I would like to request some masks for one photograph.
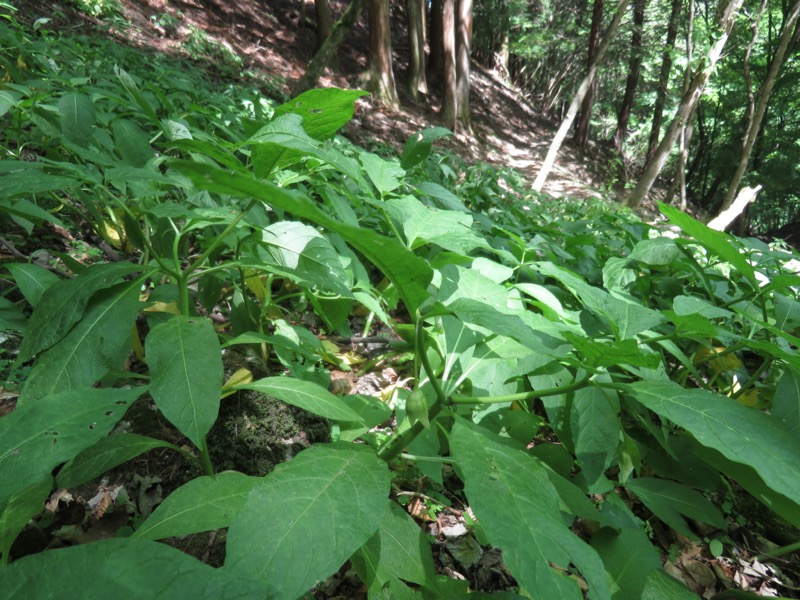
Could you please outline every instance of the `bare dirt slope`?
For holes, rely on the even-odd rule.
[[[60,27],[101,26],[123,43],[186,57],[185,44],[195,29],[203,29],[212,41],[221,43],[243,59],[244,67],[264,74],[274,82],[274,88],[288,96],[314,52],[315,42],[314,8],[311,0],[118,0],[123,9],[122,19],[102,22],[72,11],[65,2],[56,0],[28,0],[20,3],[24,18],[52,17]],[[469,160],[513,167],[532,180],[537,172],[558,124],[548,121],[523,96],[494,73],[473,65],[471,104],[474,118],[474,134],[459,133],[444,144]],[[442,124],[439,117],[440,95],[437,89],[417,104],[402,94],[407,44],[402,13],[393,13],[395,73],[402,100],[401,110],[392,110],[368,98],[362,101],[356,117],[344,132],[355,141],[368,146],[376,141],[401,147],[408,135],[423,128]],[[581,198],[610,194],[609,152],[605,146],[594,144],[583,154],[567,143],[562,148],[557,164],[543,190],[556,197],[572,196]],[[361,88],[367,61],[368,36],[365,12],[339,54],[335,72],[328,69],[320,85]],[[330,0],[336,19],[348,4],[344,0]]]

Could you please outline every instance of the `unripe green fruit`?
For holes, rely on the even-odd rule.
[[[423,392],[419,389],[415,389],[410,394],[406,400],[406,413],[409,420],[412,425],[417,422],[421,423],[427,429],[430,425],[428,417],[428,409],[427,400]]]

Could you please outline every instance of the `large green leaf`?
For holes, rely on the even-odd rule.
[[[591,545],[602,558],[606,569],[612,576],[619,590],[615,592],[613,597],[619,600],[640,598],[650,572],[661,568],[661,561],[659,553],[649,540],[643,528],[637,527],[625,528],[618,532],[604,526],[591,538]]]
[[[784,371],[779,380],[776,388],[771,411],[775,418],[779,419],[790,433],[796,435],[800,430],[800,372],[791,366],[786,366]]]
[[[25,263],[19,264],[12,263],[4,265],[9,270],[21,292],[30,305],[35,307],[47,288],[59,281],[59,277],[50,271],[38,265]]]
[[[550,481],[547,470],[537,460],[520,449],[508,445],[502,439],[459,418],[454,425],[450,449],[464,479],[466,495],[490,542],[503,550],[504,560],[526,594],[533,598],[581,599],[583,595],[576,581],[565,576],[564,571],[575,565],[588,583],[590,596],[599,599],[609,599],[611,594],[608,578],[598,554],[570,530],[560,509],[561,499]]]
[[[592,487],[610,465],[615,456],[619,444],[621,427],[619,419],[620,404],[616,392],[595,387],[576,390],[570,410],[570,420],[574,451],[588,486]]]
[[[177,489],[165,499],[134,533],[131,537],[136,538],[155,540],[176,536],[181,536],[228,527],[233,519],[243,507],[247,497],[254,485],[262,479],[233,471],[229,471],[210,476],[203,476],[190,481]]]
[[[367,584],[371,596],[380,596],[380,590],[394,577],[430,588],[435,588],[435,573],[430,543],[414,520],[396,503],[391,501],[378,530],[362,548],[358,555],[357,566],[363,570],[362,576]]]
[[[171,422],[199,448],[203,448],[205,436],[217,418],[221,393],[223,370],[220,347],[215,330],[207,318],[176,316],[158,325],[151,330],[146,341],[146,352],[151,378],[150,392],[154,400],[166,418]]]
[[[110,539],[29,556],[0,569],[0,588],[7,597],[36,599],[55,598],[79,598],[87,600],[141,600],[145,598],[156,600],[183,600],[187,598],[228,600],[263,598],[263,590],[258,583],[231,576],[169,546],[146,540]]]
[[[693,540],[697,540],[697,536],[691,531],[683,518],[685,516],[695,520],[715,526],[721,529],[726,529],[727,525],[723,517],[713,504],[697,492],[677,482],[662,479],[643,477],[629,481],[626,487],[635,493],[646,506],[660,519],[677,532]]]
[[[31,485],[38,483],[58,465],[68,460],[106,435],[122,417],[129,406],[146,388],[140,387],[132,389],[101,389],[91,388],[62,391],[19,406],[10,414],[0,419],[0,480],[3,484],[0,488],[0,506],[4,505],[13,495]]]
[[[52,174],[45,172],[43,163],[9,160],[3,160],[0,167],[0,198],[9,198],[19,195],[29,196],[38,193],[72,187],[79,184],[79,180],[67,176]],[[6,204],[0,205],[5,210],[13,210],[13,205]]]
[[[739,249],[733,237],[723,232],[713,230],[676,208],[659,202],[659,209],[672,223],[678,226],[687,234],[693,237],[704,246],[732,265],[740,272],[748,278],[753,285],[758,286],[753,268]]]
[[[433,273],[429,265],[395,240],[380,235],[371,230],[341,223],[318,208],[306,195],[286,190],[266,181],[261,181],[242,174],[229,174],[222,170],[187,161],[177,161],[173,163],[200,188],[211,192],[256,198],[267,204],[318,224],[338,234],[349,244],[365,256],[395,285],[409,312],[413,313],[428,297],[427,286],[431,281]]]
[[[764,482],[776,492],[790,498],[800,498],[800,466],[797,461],[800,454],[800,441],[783,427],[777,419],[759,411],[744,406],[732,399],[700,389],[684,389],[674,382],[645,382],[624,385],[625,390],[639,402],[662,417],[668,419],[687,430],[703,445],[717,450],[730,460],[753,467],[760,475]]]
[[[124,164],[134,167],[142,167],[151,159],[155,157],[147,135],[134,121],[126,119],[118,119],[112,122],[112,129],[114,137],[115,148],[120,155]]]
[[[12,495],[5,505],[0,507],[0,557],[7,561],[14,540],[36,514],[41,512],[53,488],[52,476],[48,473],[39,481]]]
[[[363,151],[360,155],[360,161],[369,178],[379,193],[381,197],[393,191],[402,185],[402,179],[405,174],[405,170],[395,161],[391,161],[371,153]]]
[[[38,303],[31,317],[18,357],[20,363],[27,361],[40,352],[47,349],[64,337],[71,327],[82,317],[88,301],[95,292],[110,287],[118,282],[120,278],[133,272],[143,270],[140,266],[125,262],[92,265],[73,279],[56,282],[48,288]]]
[[[138,312],[141,278],[98,292],[95,296],[81,319],[64,338],[43,353],[30,373],[20,396],[20,402],[26,402],[39,398],[55,391],[92,386],[110,371],[121,367],[131,348],[132,327]]]
[[[332,574],[376,532],[386,512],[390,485],[390,475],[387,465],[365,446],[338,443],[329,445],[316,445],[300,453],[291,461],[280,465],[253,488],[243,508],[230,525],[227,541],[227,555],[224,570],[234,577],[261,581],[268,588],[270,598],[297,598],[319,581]],[[253,542],[254,532],[258,534],[258,543]]]
[[[337,88],[321,88],[307,91],[275,109],[273,119],[288,113],[292,113],[301,116],[303,128],[310,137],[320,140],[329,138],[352,119],[355,108],[355,101],[359,98],[370,94],[364,90],[345,90]]]
[[[95,117],[95,108],[89,96],[76,93],[67,93],[60,98],[58,105],[61,121],[62,133],[66,139],[80,147],[87,148],[93,137],[93,128]]]
[[[685,586],[662,570],[653,570],[648,576],[644,588],[640,597],[643,600],[697,600],[697,595]]]
[[[268,377],[249,383],[237,386],[233,389],[248,389],[269,395],[320,416],[334,420],[352,422],[361,422],[360,416],[338,397],[322,387],[314,383],[298,379],[286,377]]]
[[[91,480],[117,466],[150,450],[158,448],[165,448],[180,452],[180,448],[164,441],[131,433],[121,433],[102,438],[98,442],[82,451],[65,465],[59,472],[57,478],[57,486],[67,488],[74,487]]]

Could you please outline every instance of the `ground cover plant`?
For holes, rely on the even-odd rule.
[[[467,164],[432,149],[445,130],[427,129],[410,138],[400,156],[378,155],[335,135],[352,118],[360,90],[314,90],[280,105],[240,86],[219,90],[149,58],[147,79],[131,55],[90,40],[24,30],[11,20],[0,28],[0,98],[4,159],[0,164],[0,220],[22,240],[53,227],[85,226],[117,260],[78,260],[68,253],[49,253],[44,263],[16,261],[2,265],[9,285],[0,301],[2,336],[17,344],[12,363],[3,363],[19,395],[14,410],[0,420],[0,585],[10,596],[37,598],[91,586],[91,594],[146,597],[298,598],[349,562],[372,597],[458,597],[471,593],[470,583],[437,573],[429,537],[400,502],[409,495],[459,503],[474,535],[483,545],[499,548],[513,580],[501,597],[582,598],[692,598],[694,593],[664,571],[657,530],[662,527],[724,553],[733,533],[731,498],[751,496],[784,527],[788,553],[800,522],[798,302],[795,254],[713,231],[670,206],[660,207],[670,227],[649,225],[603,202],[555,202],[530,194],[513,174]],[[169,450],[191,467],[193,476],[124,536],[12,559],[13,543],[55,488],[73,488],[153,449]],[[208,438],[223,405],[245,391],[268,395],[328,421],[331,442],[313,444],[268,473],[217,472]],[[331,369],[368,371],[389,363],[402,374],[384,397],[332,392]],[[216,568],[159,540],[226,528],[224,563]],[[118,426],[134,404],[153,407],[182,436],[181,444],[126,431]],[[379,338],[380,353],[358,366],[343,346]],[[223,358],[236,350],[249,360],[228,373]]]

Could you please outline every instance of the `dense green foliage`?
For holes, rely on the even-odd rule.
[[[360,91],[314,90],[278,107],[242,86],[218,91],[168,65],[86,39],[60,38],[3,24],[0,28],[0,59],[7,75],[0,89],[4,160],[0,164],[0,214],[5,228],[35,235],[46,224],[86,224],[127,259],[84,265],[64,253],[58,257],[72,276],[63,278],[32,262],[3,265],[16,288],[0,299],[0,327],[7,338],[21,340],[15,367],[26,366],[15,411],[0,420],[0,555],[8,563],[10,546],[53,488],[82,484],[155,447],[177,452],[206,472],[175,491],[126,539],[115,539],[37,554],[0,566],[0,588],[12,597],[34,598],[74,592],[91,582],[92,593],[111,597],[297,598],[349,560],[374,597],[461,597],[467,584],[436,574],[427,538],[391,494],[398,469],[413,462],[429,486],[448,485],[473,509],[479,538],[501,549],[522,597],[581,598],[584,583],[590,598],[683,598],[692,594],[665,575],[647,523],[631,509],[632,498],[675,531],[697,540],[696,521],[725,541],[729,524],[719,505],[741,487],[794,527],[800,527],[800,431],[798,330],[800,319],[796,255],[713,231],[667,205],[661,208],[673,228],[657,229],[603,202],[550,201],[528,195],[518,177],[431,151],[444,130],[426,130],[410,138],[401,157],[381,157],[334,135],[352,116]],[[267,394],[330,420],[334,442],[310,447],[263,477],[214,470],[206,438],[225,395],[242,389]],[[389,404],[373,397],[329,393],[330,362],[343,369],[315,334],[367,333],[377,321],[397,333],[387,354],[410,357],[405,375],[413,380]],[[131,404],[149,399],[187,441],[185,448],[113,429]],[[154,540],[228,527],[225,565],[218,570]],[[233,345],[250,350],[261,376],[225,382],[222,355]],[[148,369],[143,375],[121,370],[133,346]],[[393,413],[398,425],[391,436],[370,431]],[[227,315],[224,327],[207,318],[218,307]]]

